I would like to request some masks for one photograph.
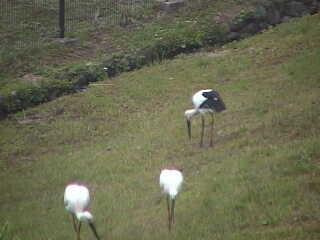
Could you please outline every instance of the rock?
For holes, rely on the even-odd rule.
[[[260,31],[261,30],[259,24],[258,24],[254,22],[250,23],[241,31],[243,32],[251,34],[254,34]]]
[[[314,14],[320,11],[320,1],[314,0],[313,0],[309,7],[309,10],[311,14]]]
[[[241,19],[237,19],[231,23],[229,27],[230,31],[233,32],[240,32],[249,22],[245,20]]]
[[[55,40],[57,42],[61,44],[68,45],[66,46],[71,46],[76,45],[80,43],[80,40],[76,38],[59,38]]]
[[[268,13],[267,14],[267,22],[272,25],[275,25],[281,22],[281,15],[279,11],[280,10],[274,9],[269,9]]]
[[[168,13],[177,11],[177,10],[185,5],[185,0],[172,0],[170,1],[162,1],[160,2],[160,6],[161,10],[162,10]]]
[[[293,1],[288,3],[286,8],[285,10],[285,14],[292,17],[298,17],[303,15],[309,12],[308,11],[307,7],[301,2]]]
[[[230,41],[239,40],[241,36],[240,33],[236,32],[230,32],[227,37],[228,40]]]
[[[270,24],[267,22],[263,22],[259,23],[260,32],[261,31],[268,28]]]
[[[284,22],[289,22],[291,18],[288,16],[284,16],[281,20],[281,22],[286,23]]]

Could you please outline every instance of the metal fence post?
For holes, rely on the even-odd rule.
[[[64,38],[65,28],[65,0],[59,0],[59,20],[60,34],[60,38]]]

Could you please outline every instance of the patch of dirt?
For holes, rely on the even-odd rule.
[[[50,113],[40,115],[40,114],[31,115],[27,116],[26,115],[24,116],[20,119],[16,119],[18,123],[23,125],[26,124],[31,124],[35,123],[52,121],[55,117],[64,113],[64,108],[58,108],[56,109]]]
[[[110,54],[118,50],[114,45],[111,38],[107,32],[97,32],[99,31],[90,33],[89,39],[83,47],[76,41],[70,44],[61,42],[60,44],[64,44],[64,53],[62,56],[60,52],[55,53],[44,56],[41,60],[41,65],[59,65],[68,63],[72,63],[86,59],[87,60],[91,60],[102,54],[110,53]]]
[[[31,83],[36,85],[36,84],[42,80],[43,80],[43,77],[35,75],[31,73],[29,73],[24,75],[21,77],[21,81],[22,79],[23,81]]]
[[[229,50],[221,50],[223,51],[219,51],[209,52],[205,54],[206,56],[214,58],[221,57],[226,55],[231,51]]]

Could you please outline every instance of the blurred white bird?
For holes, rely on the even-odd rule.
[[[92,214],[87,210],[89,206],[90,201],[90,197],[88,188],[82,185],[74,183],[75,184],[70,184],[66,187],[64,195],[64,204],[66,209],[72,216],[72,220],[74,229],[77,235],[77,240],[80,240],[80,235],[81,223],[84,222],[88,224],[93,232],[97,240],[100,240],[95,227]]]
[[[171,227],[174,222],[174,213],[175,201],[176,197],[180,190],[183,182],[183,176],[181,171],[176,169],[163,169],[160,174],[160,180],[159,178],[160,187],[161,187],[164,194],[166,194],[167,200],[168,220],[168,225],[169,231],[171,231]]]
[[[199,114],[201,115],[202,121],[202,123],[200,145],[201,147],[203,144],[203,140],[205,124],[205,120],[204,115],[209,112],[212,118],[210,136],[210,146],[214,145],[213,144],[213,132],[214,118],[213,113],[218,112],[216,113],[221,112],[225,110],[226,108],[224,103],[218,92],[211,89],[207,89],[205,90],[201,90],[195,93],[192,98],[192,102],[194,106],[194,109],[190,109],[186,110],[184,115],[185,115],[187,123],[188,133],[189,139],[191,139],[191,119],[195,116]]]

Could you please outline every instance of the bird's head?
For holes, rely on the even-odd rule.
[[[189,109],[185,111],[184,115],[187,120],[191,120],[193,116],[194,116],[199,112],[195,109]]]
[[[98,234],[94,223],[92,214],[90,212],[86,211],[82,212],[80,212],[76,214],[76,216],[80,222],[84,222],[88,224],[91,229],[97,240],[100,240],[100,238]]]
[[[192,117],[193,117],[199,113],[197,109],[189,109],[185,111],[184,115],[186,119],[188,132],[189,139],[191,139],[191,121]]]
[[[76,216],[79,221],[83,222],[88,223],[93,221],[93,217],[91,213],[88,211],[83,211],[85,212],[80,212],[76,213]]]

